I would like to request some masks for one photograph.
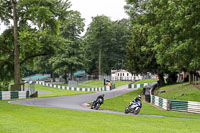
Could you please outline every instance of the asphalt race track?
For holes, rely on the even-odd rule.
[[[78,95],[63,96],[59,97],[41,98],[37,98],[21,100],[10,101],[10,103],[17,104],[32,106],[48,107],[55,108],[60,108],[76,110],[89,111],[95,111],[86,106],[87,104],[88,103],[93,102],[99,95],[103,94],[105,95],[104,98],[106,99],[118,96],[129,92],[134,90],[136,89],[128,89],[128,85],[124,85],[126,86],[121,86],[111,91],[107,91],[94,93]],[[98,113],[100,111],[99,109]],[[128,106],[128,103],[127,104]]]
[[[105,110],[94,110],[87,106],[88,104],[89,103],[94,101],[99,95],[103,94],[105,95],[104,98],[107,99],[114,97],[136,90],[137,89],[128,89],[128,85],[124,85],[116,88],[110,91],[99,92],[95,93],[86,94],[78,95],[74,95],[57,97],[43,98],[37,98],[21,100],[9,101],[9,103],[16,104],[31,106],[47,107],[54,108],[59,108],[75,110],[86,111],[91,111],[109,113],[113,113],[117,114],[126,115],[122,112],[113,111]],[[138,114],[137,116],[156,117],[161,117],[179,119],[198,120],[200,120],[200,119],[181,118],[172,117],[168,117],[155,115],[148,115]],[[134,115],[130,113],[129,113],[128,115]],[[129,104],[128,102],[127,105]]]

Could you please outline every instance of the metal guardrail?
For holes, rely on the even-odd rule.
[[[157,96],[151,95],[151,103],[159,107],[164,109],[165,110],[170,110],[169,105],[169,100],[167,99],[162,98]]]
[[[148,85],[148,83],[144,83],[142,84],[128,84],[128,88],[142,88],[147,85]]]
[[[197,113],[200,113],[200,102],[187,101],[177,100],[170,100],[162,98],[157,96],[151,95],[151,104],[153,104],[157,106],[166,110],[169,110],[181,112]]]
[[[0,91],[0,100],[4,100],[17,99],[29,98],[30,96],[30,92],[28,91]]]

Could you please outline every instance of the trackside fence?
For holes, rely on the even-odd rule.
[[[181,112],[198,113],[200,114],[200,102],[187,101],[177,100],[170,100],[157,96],[154,95],[150,95],[150,103],[159,107],[165,110],[169,110]],[[147,85],[149,84],[147,83],[143,83],[145,84],[130,84],[129,83],[128,88],[142,88]]]
[[[115,89],[114,88],[107,86],[95,88],[81,88],[71,87],[65,86],[57,85],[46,83],[43,81],[36,81],[36,83],[41,85],[55,88],[67,90],[78,91],[110,91],[111,89]]]
[[[162,98],[157,96],[151,95],[151,104],[153,104],[159,107],[164,109],[165,110],[170,110],[169,105],[169,100],[167,99]]]
[[[200,113],[200,102],[187,101],[177,100],[170,100],[162,98],[157,96],[151,95],[151,104],[153,104],[157,106],[166,110],[169,110],[181,112],[197,113]]]
[[[0,91],[0,100],[6,100],[15,99],[19,99],[30,98],[30,94],[32,94],[28,91]]]
[[[141,84],[128,84],[128,88],[136,88],[134,89],[138,88],[142,88],[147,85],[148,85],[148,83],[145,83]]]

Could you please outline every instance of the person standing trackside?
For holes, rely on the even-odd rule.
[[[107,85],[110,87],[111,90],[111,83],[109,81]]]

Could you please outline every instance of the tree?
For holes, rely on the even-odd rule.
[[[53,67],[59,74],[63,75],[63,72],[66,80],[64,81],[67,82],[67,73],[71,72],[71,80],[74,80],[74,72],[83,68],[84,61],[85,59],[83,53],[83,44],[80,38],[80,35],[81,33],[84,29],[84,24],[83,19],[78,11],[71,11],[66,19],[63,19],[62,22],[61,29],[62,43],[61,47],[59,48],[57,53],[56,56],[52,57],[50,60],[50,62],[52,62]]]
[[[151,29],[151,40],[155,45],[155,49],[157,52],[157,59],[160,64],[166,64],[170,71],[179,71],[177,72],[185,71],[192,72],[197,70],[200,68],[199,59],[199,49],[200,51],[199,42],[199,25],[198,21],[200,17],[200,10],[198,9],[199,3],[198,1],[177,1],[179,0],[171,1],[166,1],[166,0],[159,4],[155,1],[152,1],[152,3],[156,9],[153,10],[156,15],[156,20],[160,23],[156,25]],[[157,39],[152,36],[157,36]]]
[[[46,35],[50,35],[55,38],[57,33],[59,33],[59,19],[63,19],[68,13],[67,9],[70,7],[70,3],[66,0],[67,1],[57,0],[51,0],[53,1],[45,0],[42,1],[38,0],[14,0],[10,1],[0,1],[0,20],[3,21],[6,25],[10,25],[10,19],[13,23],[13,26],[9,28],[13,30],[13,35],[14,39],[13,41],[14,47],[9,47],[9,51],[14,51],[13,58],[14,56],[14,80],[15,84],[20,83],[20,66],[27,61],[36,57],[51,54],[48,50],[52,51],[53,50],[51,45],[47,46],[43,45],[46,40],[44,40]],[[27,41],[25,43],[24,39]],[[4,43],[0,45],[5,45]],[[4,62],[7,60],[5,58]],[[1,51],[5,51],[5,49]]]
[[[120,69],[124,68],[122,64],[123,64],[127,40],[130,38],[129,25],[128,20],[124,19],[116,21],[111,21],[108,17],[104,16],[97,16],[95,17],[94,17],[92,22],[89,27],[84,37],[84,40],[86,44],[87,53],[87,57],[88,57],[90,61],[89,65],[87,65],[88,70],[86,70],[90,73],[98,69],[98,75],[106,74],[110,74],[112,68],[113,69]],[[103,66],[102,64],[103,61]]]
[[[83,20],[84,20],[81,16],[79,12],[71,10],[66,17],[61,19],[60,22],[61,22],[60,29],[60,33],[59,37],[56,38],[56,41],[49,42],[49,43],[54,44],[54,42],[59,43],[59,45],[57,48],[55,53],[51,56],[41,58],[39,58],[39,61],[44,59],[45,58],[45,65],[48,67],[46,69],[53,74],[55,73],[61,75],[65,77],[65,81],[67,84],[68,77],[68,73],[72,74],[71,75],[71,79],[73,80],[74,78],[73,74],[75,71],[83,69],[83,63],[85,59],[83,55],[83,44],[81,39],[80,38],[80,34],[83,30],[84,25]],[[36,68],[42,72],[42,66],[43,63],[36,61],[39,67],[40,68]]]
[[[143,27],[146,25],[149,25],[147,32],[148,37],[147,44],[151,44],[153,46],[152,48],[155,52],[156,62],[168,70],[165,70],[165,74],[169,71],[174,73],[175,72],[187,71],[192,72],[197,70],[200,68],[199,63],[199,32],[199,25],[198,21],[200,17],[199,12],[200,12],[199,8],[199,1],[192,0],[192,1],[168,0],[156,1],[158,0],[148,0],[150,1],[143,0],[137,1],[131,0],[127,0],[127,4],[126,9],[128,13],[132,19],[132,25],[139,24]]]
[[[107,64],[108,64],[108,69],[105,70],[109,71],[109,75],[111,69],[115,70],[124,69],[126,68],[124,64],[125,64],[126,47],[128,42],[131,38],[130,26],[129,22],[130,23],[128,19],[124,19],[120,20],[114,21],[112,26],[113,34],[111,37],[112,43],[109,47],[110,49],[108,53],[106,55],[110,58],[107,58],[107,60],[103,62]]]
[[[149,13],[148,15],[148,10],[145,5],[148,4],[148,1],[134,1],[130,0],[129,2],[128,0],[128,6],[127,4],[126,9],[131,18],[132,30],[131,28],[132,37],[127,46],[127,55],[126,59],[127,59],[126,65],[129,72],[137,74],[142,73],[152,72],[150,73],[157,73],[159,76],[159,85],[162,86],[165,84],[163,76],[164,73],[167,72],[166,67],[163,65],[158,64],[157,60],[156,59],[156,52],[154,49],[154,44],[150,41],[149,40],[149,31],[154,24],[148,22],[154,18],[153,14]]]
[[[108,17],[101,15],[103,16],[97,16],[93,18],[92,17],[92,21],[88,29],[86,34],[87,40],[89,44],[89,47],[93,53],[91,54],[96,55],[95,53],[98,53],[98,71],[99,75],[102,75],[102,55],[106,53],[109,48],[109,45],[111,41],[110,39],[113,34],[112,33],[112,22]]]

